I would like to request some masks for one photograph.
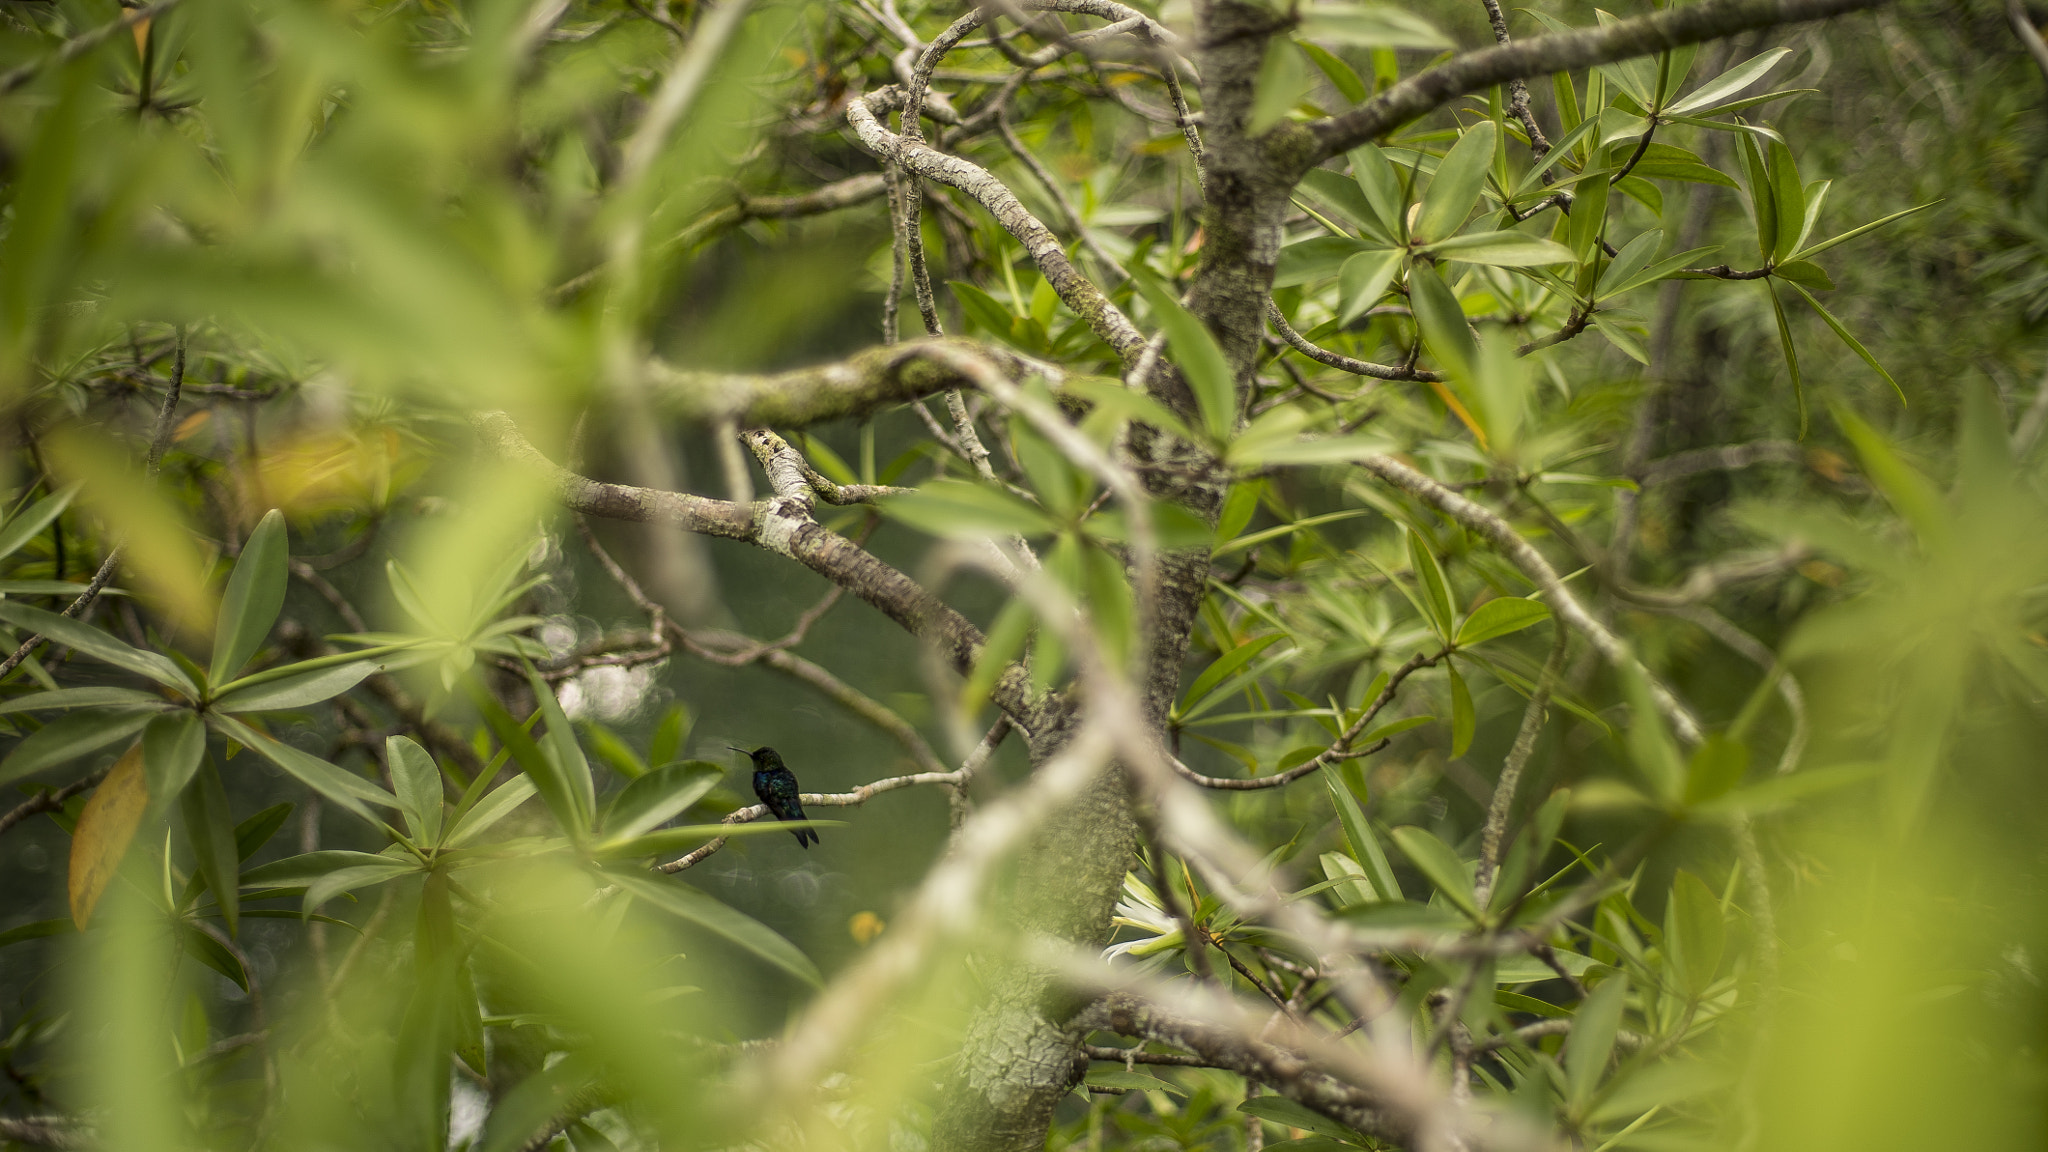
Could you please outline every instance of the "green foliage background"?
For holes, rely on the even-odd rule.
[[[573,676],[583,701],[613,690],[624,706],[551,722],[520,661],[554,669],[577,642],[648,655],[647,621],[529,474],[477,451],[469,413],[505,409],[543,452],[588,474],[710,493],[725,487],[718,430],[668,424],[642,361],[755,374],[838,358],[878,342],[892,240],[881,199],[817,217],[730,219],[745,196],[795,195],[876,167],[844,127],[843,100],[894,78],[863,5],[664,6],[677,38],[638,5],[188,3],[61,62],[57,45],[124,16],[109,2],[7,5],[0,81],[0,369],[14,517],[78,482],[76,499],[4,558],[8,581],[81,580],[121,542],[129,559],[89,619],[118,643],[205,660],[243,622],[264,636],[253,670],[392,639],[398,696],[358,690],[257,713],[260,729],[381,789],[421,707],[487,759],[508,739],[483,696],[546,734],[503,780],[589,779],[601,803],[626,785],[604,735],[648,762],[664,722],[688,727],[671,760],[737,764],[725,744],[776,745],[812,792],[841,792],[915,767],[898,743],[768,669],[652,655],[633,673]],[[1769,465],[1678,477],[1643,495],[1634,566],[1573,576],[1600,614],[1750,766],[1680,759],[1640,686],[1576,648],[1520,796],[1518,831],[1566,787],[1531,879],[1588,856],[1629,879],[1558,935],[1589,984],[1501,979],[1390,946],[1420,1036],[1434,1035],[1432,990],[1502,985],[1469,1025],[1504,1033],[1552,1014],[1607,1040],[1514,1042],[1478,1089],[1492,1106],[1587,1148],[2037,1146],[2040,1138],[2043,616],[2040,395],[2048,395],[2048,104],[1996,5],[1916,3],[1702,47],[1694,82],[1778,45],[1793,49],[1765,87],[1817,90],[1756,109],[1831,192],[1815,238],[1939,201],[1824,257],[1827,307],[1896,381],[1897,393],[1782,284],[1807,412],[1791,393],[1778,323],[1759,283],[1666,278],[1631,295],[1654,374],[1594,331],[1512,367],[1501,349],[1566,321],[1559,297],[1508,325],[1456,283],[1495,358],[1452,374],[1473,422],[1413,381],[1375,390],[1276,347],[1256,398],[1304,413],[1296,433],[1357,435],[1505,508],[1563,572],[1590,566],[1612,528],[1632,423],[1654,394],[1654,458],[1749,441],[1791,441]],[[889,925],[948,845],[942,792],[911,788],[841,812],[808,854],[777,833],[739,839],[688,874],[704,904],[589,848],[604,836],[547,790],[497,828],[507,847],[324,903],[342,925],[299,918],[308,876],[232,924],[201,842],[281,801],[298,805],[251,866],[318,849],[392,853],[389,833],[344,811],[221,730],[209,747],[230,819],[158,794],[87,932],[68,933],[67,863],[85,792],[0,839],[5,1114],[59,1114],[113,1147],[440,1147],[515,1148],[563,1118],[575,1148],[916,1143],[935,1103],[930,1083],[974,996],[973,947],[1018,948],[991,893],[921,958],[924,986],[874,997],[886,1025],[830,1056],[821,1094],[779,1098],[749,1048],[815,1004],[808,966],[855,988],[873,914]],[[1309,448],[1242,456],[1213,575],[1265,591],[1209,596],[1185,683],[1259,633],[1286,632],[1288,657],[1216,694],[1240,718],[1178,743],[1188,768],[1215,776],[1271,775],[1331,742],[1328,721],[1429,641],[1428,571],[1462,612],[1531,588],[1473,535]],[[1550,623],[1485,641],[1498,669],[1419,673],[1388,718],[1421,717],[1378,756],[1285,789],[1220,793],[1216,809],[1320,908],[1367,929],[1455,915],[1495,779],[1548,650]],[[1176,131],[1051,83],[1020,96],[1012,119],[1112,257],[1174,286],[1197,260],[1194,172]],[[1379,1146],[1347,1128],[1212,1069],[1133,1071],[1103,1061],[1056,1116],[1051,1147]],[[948,328],[1097,376],[1120,367],[967,198],[933,191],[922,231]],[[595,532],[689,629],[777,637],[830,586],[763,549],[603,524]],[[800,650],[907,719],[953,764],[991,717],[882,616],[852,602],[820,618]],[[1114,525],[1054,526],[1040,509],[983,484],[981,504],[820,511],[906,573],[936,574],[933,537],[1023,534],[1101,557]],[[1156,851],[1134,864],[1119,946],[1154,979],[1194,982],[1158,881],[1183,884],[1202,923],[1275,985],[1274,936]],[[1694,231],[1710,262],[1753,267],[1738,134],[1673,129],[1730,186],[1662,180],[1662,217],[1616,193],[1615,227]],[[973,481],[902,407],[807,431],[810,459],[841,483]],[[1276,294],[1303,335],[1359,359],[1448,367],[1447,338],[1402,311],[1331,326],[1347,292],[1329,268]],[[1793,561],[1702,601],[1762,646],[1769,672],[1700,623],[1613,590],[1676,587],[1701,566],[1795,544]],[[292,578],[274,622],[220,600],[238,571],[285,586],[286,561],[251,546],[267,509],[321,582]],[[985,423],[1013,482],[1046,507],[1077,473],[992,409]],[[40,690],[140,683],[77,654],[11,673],[9,706]],[[127,740],[2,777],[31,799],[112,762]],[[1435,165],[1462,127],[1502,119],[1483,96],[1403,132]],[[1064,236],[1059,208],[998,141],[966,145]],[[996,637],[1007,605],[995,581],[956,574],[939,590]],[[1809,740],[1778,798],[1770,770],[1796,730],[1775,694],[1786,669],[1803,689]],[[1331,44],[1360,76],[1425,67],[1432,50]],[[1349,103],[1327,75],[1300,66],[1301,97],[1265,111],[1302,121]],[[185,390],[157,482],[138,483],[164,385]],[[703,827],[748,801],[738,769],[675,816]],[[1748,896],[1730,813],[1754,824],[1774,902]],[[1464,45],[1487,42],[1483,11],[1445,5],[1414,10]],[[975,786],[984,803],[1029,779],[1011,746]],[[1178,306],[1101,277],[1151,332]],[[665,93],[702,68],[683,116],[656,129]],[[1049,626],[1032,643],[1038,674],[1065,683]],[[1335,512],[1342,517],[1231,549],[1231,538]],[[70,599],[23,583],[5,601],[58,609]],[[910,6],[903,13],[927,37],[958,13]],[[1430,906],[1387,910],[1378,873]],[[1168,354],[1197,385],[1196,351],[1177,337]],[[1125,643],[1104,597],[1093,599],[1102,636]],[[8,711],[24,747],[45,718]],[[1590,5],[1544,12],[1589,27]]]

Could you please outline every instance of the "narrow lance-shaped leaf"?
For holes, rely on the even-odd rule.
[[[717,786],[725,774],[724,767],[708,761],[688,761],[654,770],[632,782],[611,803],[605,818],[605,830],[608,843],[627,840],[649,832],[682,813]]]
[[[1540,602],[1520,597],[1497,597],[1473,610],[1459,628],[1456,639],[1457,646],[1466,647],[1525,629],[1549,617],[1551,613],[1548,607]]]
[[[1381,846],[1360,806],[1348,787],[1335,771],[1326,766],[1323,775],[1355,857],[1382,901],[1400,901],[1406,899]]]
[[[1491,121],[1484,121],[1465,132],[1441,162],[1422,200],[1422,209],[1416,224],[1415,234],[1426,242],[1440,241],[1454,234],[1463,225],[1477,203],[1484,187],[1487,171],[1494,157],[1497,130]]]
[[[1402,851],[1431,882],[1445,898],[1469,916],[1477,918],[1480,914],[1471,877],[1464,864],[1451,848],[1429,831],[1418,827],[1405,826],[1393,829],[1390,834]]]
[[[1606,1068],[1620,1024],[1628,988],[1626,975],[1617,974],[1602,982],[1581,1005],[1575,1015],[1565,1054],[1567,1093],[1572,1104],[1579,1105],[1590,1100]]]
[[[1172,355],[1192,391],[1206,431],[1218,441],[1226,440],[1235,431],[1238,409],[1234,372],[1215,338],[1199,320],[1180,305],[1166,289],[1148,276],[1140,276],[1137,283],[1166,335]]]
[[[205,724],[195,712],[182,709],[153,717],[144,730],[141,744],[145,769],[151,794],[160,803],[166,803],[182,794],[204,758],[205,740]]]
[[[250,535],[231,574],[222,600],[208,679],[215,684],[224,683],[246,664],[268,635],[283,604],[288,578],[288,537],[282,511],[270,510]]]
[[[55,491],[13,517],[0,530],[0,557],[11,555],[30,539],[42,531],[66,509],[82,487],[82,483],[73,483]]]
[[[1409,278],[1410,302],[1423,338],[1432,353],[1449,374],[1459,377],[1469,376],[1477,359],[1477,345],[1463,311],[1454,292],[1438,273],[1418,267]]]
[[[696,890],[676,882],[624,871],[606,872],[606,878],[624,888],[633,897],[712,932],[766,960],[815,988],[822,986],[822,978],[814,964],[789,941],[756,920]]]
[[[1409,529],[1404,533],[1412,570],[1433,627],[1440,638],[1447,642],[1451,639],[1453,628],[1452,602],[1444,575],[1433,553],[1419,532]]]
[[[1799,260],[1807,259],[1854,239],[1883,226],[1940,204],[1941,200],[1931,202],[1891,214],[1796,252],[1792,259]]]
[[[100,629],[78,620],[14,601],[0,600],[0,620],[35,632],[57,643],[183,692],[192,693],[197,687],[188,676],[166,657],[129,646]]]
[[[209,723],[224,736],[252,749],[326,798],[368,822],[382,826],[382,822],[365,805],[371,803],[398,808],[397,799],[373,783],[317,757],[266,736],[232,717],[214,714],[209,717]]]
[[[1806,218],[1806,203],[1805,190],[1794,158],[1788,146],[1780,141],[1770,141],[1769,148],[1773,198],[1776,217],[1775,236],[1771,254],[1774,260],[1782,261],[1788,259],[1799,241]]]
[[[1452,698],[1452,738],[1451,755],[1453,759],[1464,756],[1469,749],[1476,730],[1476,714],[1469,689],[1454,664],[1446,661],[1446,670]]]
[[[1669,106],[1669,112],[1682,114],[1688,113],[1720,103],[1759,79],[1792,50],[1781,47],[1768,51],[1724,72],[1719,76],[1705,83],[1684,98]]]
[[[562,830],[572,836],[580,836],[588,827],[588,822],[580,817],[577,790],[567,773],[529,732],[512,718],[488,691],[472,679],[469,683],[471,698],[494,735],[508,750],[513,760],[534,785]]]
[[[1785,355],[1796,407],[1798,423],[1798,434],[1801,439],[1805,437],[1808,424],[1808,415],[1797,352],[1783,305],[1775,286],[1775,278],[1764,278],[1763,287],[1770,300],[1783,351]]]
[[[386,742],[386,760],[401,812],[415,841],[426,846],[438,843],[442,825],[443,807],[442,777],[438,766],[431,755],[417,743],[404,736],[390,736]]]
[[[1903,390],[1891,375],[1847,328],[1803,286],[1795,282],[1791,286],[1819,315],[1835,334],[1893,389],[1903,406],[1908,403]]]
[[[53,720],[17,744],[0,765],[0,784],[6,784],[52,767],[67,763],[133,736],[145,726],[162,709],[82,709]]]
[[[180,808],[197,865],[198,874],[213,894],[230,936],[238,935],[239,917],[239,857],[236,850],[235,833],[226,793],[217,770],[210,764],[204,766],[180,798]]]
[[[126,852],[148,808],[149,797],[139,742],[120,758],[88,800],[81,814],[71,842],[67,887],[72,920],[81,931],[89,925],[92,914]]]

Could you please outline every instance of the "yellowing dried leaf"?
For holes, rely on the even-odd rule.
[[[113,767],[85,804],[73,835],[69,866],[68,893],[73,921],[82,932],[139,827],[149,800],[139,740]]]

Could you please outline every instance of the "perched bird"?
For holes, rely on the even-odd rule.
[[[750,756],[754,769],[752,780],[753,790],[759,799],[779,821],[806,820],[799,796],[799,787],[796,778],[774,749],[765,746],[751,752],[736,746],[727,746]],[[800,845],[806,848],[819,839],[815,830],[807,828],[792,830]]]

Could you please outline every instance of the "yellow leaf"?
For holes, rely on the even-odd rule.
[[[73,835],[69,867],[69,901],[74,923],[83,932],[93,911],[124,855],[143,817],[149,801],[140,741],[121,757],[85,804]]]

